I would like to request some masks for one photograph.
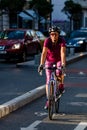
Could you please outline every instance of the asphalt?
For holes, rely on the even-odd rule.
[[[22,107],[27,104],[31,102],[44,95],[45,95],[45,85],[41,86],[40,86],[26,93],[11,100],[7,102],[2,104],[1,106],[0,104],[0,118],[1,118],[7,115],[21,107]],[[82,53],[84,52],[81,53],[69,54],[67,57],[66,61],[67,65],[79,60],[84,57],[87,56],[87,52]],[[24,62],[26,63],[19,63],[16,65],[17,67],[22,66],[30,66],[34,65],[32,66],[37,66],[39,62],[40,56],[41,55],[39,55],[35,57],[35,60]]]

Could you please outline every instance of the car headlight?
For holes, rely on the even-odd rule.
[[[72,43],[70,42],[67,44],[72,45]]]
[[[81,40],[76,43],[80,44],[83,44],[83,40]]]
[[[20,47],[20,43],[16,44],[15,43],[12,47],[12,49],[19,49]]]

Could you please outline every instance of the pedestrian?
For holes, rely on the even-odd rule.
[[[43,48],[40,61],[40,64],[38,68],[38,72],[41,72],[43,69],[44,64],[47,67],[51,67],[55,62],[58,68],[60,65],[63,69],[64,70],[65,70],[66,62],[66,46],[64,38],[60,36],[60,27],[54,26],[53,26],[49,28],[49,37],[47,38],[46,39],[44,42]],[[46,104],[44,108],[47,109],[48,107],[48,85],[51,75],[51,70],[46,69],[45,72],[46,70],[46,95],[47,99]],[[60,94],[61,93],[65,92],[64,91],[64,76],[63,74],[61,75],[62,79],[59,85]],[[60,75],[58,74],[60,73],[59,70],[58,71],[57,69],[56,74]]]

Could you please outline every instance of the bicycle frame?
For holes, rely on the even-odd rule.
[[[48,87],[48,97],[49,105],[48,109],[49,119],[52,120],[52,116],[54,112],[57,113],[58,113],[59,105],[60,97],[62,97],[58,95],[57,97],[57,87],[59,80],[58,82],[58,77],[56,75],[56,69],[61,69],[59,68],[53,67],[55,68],[51,68],[52,70],[51,76]],[[49,67],[48,69],[50,69]]]
[[[59,89],[57,87],[58,85],[59,79],[57,75],[56,77],[56,69],[61,70],[62,72],[62,68],[60,67],[57,68],[56,65],[53,65],[53,67],[44,67],[44,69],[48,69],[52,70],[51,76],[48,87],[48,103],[49,101],[48,111],[49,119],[52,120],[52,117],[53,113],[58,113],[59,107],[60,97],[63,95],[61,94],[60,94]],[[57,96],[57,91],[58,93],[59,91],[58,95]],[[39,74],[42,75],[42,73]],[[58,91],[56,90],[58,89]]]
[[[57,84],[58,80],[57,82],[57,76],[56,78],[55,73],[54,70],[51,74],[51,76],[48,87],[48,98],[49,100],[50,92],[50,87],[52,82],[54,88],[54,92],[53,93],[55,99],[56,97],[56,92]]]

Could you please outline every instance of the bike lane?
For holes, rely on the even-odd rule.
[[[0,104],[0,118],[1,118],[6,115],[13,111],[14,111],[23,106],[27,104],[28,103],[29,103],[34,100],[45,94],[45,85],[41,86],[30,91],[20,96],[10,100],[10,101],[7,102],[2,104],[1,106]],[[80,53],[73,55],[69,57],[67,57],[67,65],[72,63],[73,62],[77,61],[78,60],[79,60],[87,55],[87,53]],[[19,67],[21,65],[28,65],[32,66],[32,65],[36,66],[34,61],[29,62],[20,64],[19,63]]]

